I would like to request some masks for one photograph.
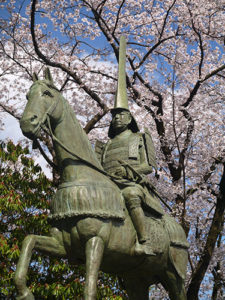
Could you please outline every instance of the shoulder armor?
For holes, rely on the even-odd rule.
[[[157,168],[156,160],[155,149],[151,135],[148,129],[146,127],[143,134],[143,136],[146,149],[148,162],[150,166],[153,166],[156,170]]]
[[[97,157],[100,162],[102,162],[102,156],[104,149],[105,143],[101,141],[97,140],[96,139],[95,148],[95,152]]]
[[[140,141],[141,136],[140,135],[135,133],[135,135],[134,133],[131,139],[130,137],[129,146],[129,158],[133,159],[137,159],[138,157]]]

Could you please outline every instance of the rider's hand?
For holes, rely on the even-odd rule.
[[[119,167],[115,170],[114,175],[118,177],[126,177],[127,173],[125,168],[122,166]]]

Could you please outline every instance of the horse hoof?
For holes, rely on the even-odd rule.
[[[32,293],[28,290],[26,290],[23,294],[16,297],[16,300],[35,300],[35,299]]]

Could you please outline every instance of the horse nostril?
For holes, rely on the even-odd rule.
[[[37,124],[38,123],[38,119],[37,115],[33,115],[30,119],[31,123],[33,124]]]

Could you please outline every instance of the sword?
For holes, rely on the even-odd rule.
[[[172,208],[168,205],[155,188],[151,183],[152,182],[148,181],[138,172],[129,164],[126,161],[122,160],[118,160],[119,163],[123,166],[129,168],[136,177],[140,180],[140,185],[141,183],[141,182],[145,184],[160,200],[172,213]]]

